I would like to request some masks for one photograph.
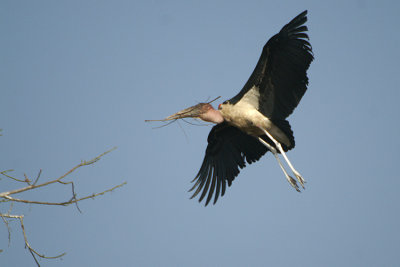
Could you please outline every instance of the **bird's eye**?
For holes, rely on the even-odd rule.
[[[219,104],[218,109],[221,109],[222,107],[222,105],[230,104],[229,103],[228,99],[227,101],[225,101],[221,104]]]

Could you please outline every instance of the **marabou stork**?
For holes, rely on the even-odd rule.
[[[304,24],[307,20],[307,11],[303,11],[286,25],[265,44],[260,58],[253,72],[241,91],[234,97],[220,104],[217,111],[209,103],[201,103],[173,114],[162,121],[174,120],[185,118],[199,118],[207,122],[217,123],[209,132],[208,143],[203,162],[199,171],[194,180],[195,184],[189,191],[195,190],[192,199],[201,192],[199,203],[207,195],[205,206],[209,203],[214,194],[214,205],[217,201],[219,196],[224,196],[226,189],[226,185],[231,186],[232,182],[239,173],[239,168],[245,167],[245,162],[250,164],[260,159],[267,151],[271,151],[277,160],[287,180],[296,190],[300,191],[296,180],[289,175],[279,158],[278,154],[282,154],[284,159],[303,189],[305,181],[286,156],[285,152],[295,147],[293,132],[289,123],[286,119],[298,105],[307,88],[308,82],[307,71],[313,59],[312,47],[308,41],[307,28]]]

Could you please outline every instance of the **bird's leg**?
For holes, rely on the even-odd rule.
[[[274,143],[283,156],[292,171],[301,185],[302,185],[303,189],[305,188],[304,185],[305,181],[303,177],[300,174],[293,166],[286,155],[281,145],[269,132],[264,129],[260,127],[266,134]]]
[[[300,192],[299,188],[295,179],[290,176],[285,169],[280,160],[277,152],[275,148],[266,142],[261,138],[259,136],[259,141],[267,147],[273,154],[277,160],[279,165],[284,173],[287,180],[291,185],[292,187],[296,189],[296,191]]]

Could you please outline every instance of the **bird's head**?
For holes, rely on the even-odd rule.
[[[210,103],[214,101],[219,98],[219,97],[212,101],[205,103],[200,103],[198,104],[182,110],[165,118],[165,119],[158,121],[170,121],[179,119],[190,118],[197,118],[207,122],[210,122],[218,124],[223,122],[225,120],[224,119],[219,110],[214,109],[212,105]],[[152,120],[148,120],[146,121],[150,121]]]
[[[212,122],[217,124],[223,122],[224,120],[219,110],[215,110],[211,104],[209,103],[200,103],[198,104],[190,107],[180,111],[172,115],[168,116],[165,120],[173,120],[187,118],[198,118],[204,121],[208,122]]]

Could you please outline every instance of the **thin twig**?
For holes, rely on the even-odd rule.
[[[187,142],[189,141],[188,137],[185,131],[179,122],[178,120],[177,122],[180,128],[184,134],[185,138]]]
[[[23,221],[24,216],[22,215],[20,215],[19,218],[21,225],[21,227],[23,231],[24,238],[26,246],[28,247],[30,251],[35,253],[38,256],[42,258],[53,259],[59,258],[65,255],[67,253],[62,253],[58,255],[54,256],[46,256],[43,254],[38,253],[38,252],[31,247],[28,241],[26,233],[25,228]]]
[[[33,185],[37,185],[36,184],[38,181],[42,172],[42,169],[40,169],[36,179],[35,180],[33,184]]]
[[[18,219],[20,222],[20,224],[24,238],[25,245],[29,250],[33,257],[37,265],[40,266],[39,262],[38,262],[36,257],[35,254],[41,258],[50,259],[54,259],[59,258],[65,255],[67,253],[62,253],[58,255],[54,256],[45,256],[45,255],[38,252],[34,249],[31,246],[28,241],[23,218],[24,218],[24,215],[0,214],[4,221],[5,219],[3,218]]]
[[[32,185],[30,183],[31,181],[27,176],[24,172],[24,174],[25,179],[24,182],[25,182],[29,185]]]
[[[20,182],[24,182],[26,181],[22,180],[19,179],[6,174],[6,173],[14,171],[15,170],[9,169],[11,170],[7,170],[0,172],[0,174],[6,177],[14,180]]]
[[[24,238],[25,244],[34,259],[35,263],[39,266],[38,257],[48,259],[54,259],[59,258],[65,255],[64,253],[54,256],[46,256],[38,252],[29,244],[24,223],[24,215],[10,215],[14,202],[29,204],[53,205],[66,206],[76,204],[78,211],[80,211],[78,204],[80,201],[99,196],[112,191],[126,184],[125,182],[103,191],[99,193],[95,193],[79,198],[78,199],[76,194],[73,181],[63,181],[64,178],[80,167],[90,165],[98,161],[102,157],[115,149],[115,147],[88,161],[81,161],[81,163],[77,165],[58,178],[45,182],[37,184],[42,172],[41,168],[33,184],[26,174],[24,174],[24,181],[6,174],[14,170],[7,170],[0,173],[2,175],[13,180],[20,182],[27,183],[27,186],[9,191],[0,193],[0,202],[11,202],[10,208],[7,214],[0,213],[0,216],[7,227],[8,233],[9,245],[11,238],[11,230],[9,226],[9,221],[6,219],[19,219]],[[50,185],[55,183],[59,183],[65,185],[71,184],[72,196],[70,200],[62,202],[53,202],[37,201],[15,198],[12,195]],[[1,253],[4,250],[0,250]]]
[[[71,197],[70,201],[75,200],[76,200],[76,195],[74,187],[74,185],[73,181],[66,182],[60,181],[58,182],[65,185],[70,184],[71,184],[72,193],[72,197]],[[82,212],[79,207],[78,202],[75,202],[76,207],[79,212],[82,213]]]
[[[178,120],[176,119],[174,120],[172,120],[163,125],[155,127],[152,127],[152,129],[157,129],[162,128],[171,124],[176,121]]]
[[[96,197],[112,191],[120,187],[124,186],[127,182],[124,182],[120,184],[99,193],[94,193],[90,195],[80,198],[72,198],[68,201],[60,202],[52,202],[36,201],[21,199],[15,198],[7,195],[2,197],[4,198],[14,202],[20,202],[28,204],[52,205],[67,206],[78,202],[84,200],[91,198],[95,198]]]
[[[1,213],[0,215],[2,219],[5,224],[8,231],[8,246],[10,246],[11,238],[11,230],[9,224],[9,223],[4,217]]]
[[[188,121],[184,119],[182,119],[185,123],[195,126],[211,126],[214,124],[210,123],[202,123],[195,118],[192,119],[195,120],[193,121],[200,122],[200,123],[196,124],[192,122]]]
[[[21,188],[6,192],[4,192],[0,193],[0,198],[4,198],[4,196],[15,194],[34,189],[58,182],[73,172],[80,167],[90,165],[96,162],[102,157],[112,151],[116,149],[116,147],[114,147],[91,160],[87,161],[83,161],[79,164],[74,167],[63,175],[56,179],[37,185],[31,185]]]

